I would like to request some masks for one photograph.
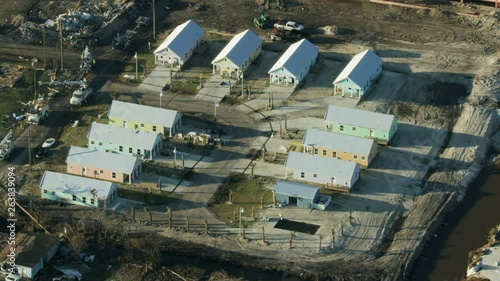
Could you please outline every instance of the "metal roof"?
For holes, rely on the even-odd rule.
[[[169,49],[175,54],[180,57],[182,57],[195,45],[196,41],[203,37],[205,31],[192,20],[188,20],[188,21],[176,27],[170,34],[154,52],[154,54],[167,54],[166,50]]]
[[[112,126],[104,124],[93,122],[91,128],[86,138],[89,140],[104,142],[128,147],[139,148],[152,149],[156,143],[161,141],[161,136],[158,134],[154,134],[138,130],[126,128]]]
[[[318,53],[318,48],[307,40],[303,38],[302,40],[291,45],[273,66],[268,73],[270,74],[275,71],[278,71],[282,68],[286,69],[289,72],[296,77],[309,65],[311,60],[316,60]]]
[[[308,129],[306,132],[302,143],[308,146],[324,148],[339,151],[356,154],[363,155],[369,155],[372,147],[374,144],[374,140],[365,138],[350,136],[349,135],[317,130],[319,129]]]
[[[381,58],[376,55],[372,50],[366,50],[354,56],[348,64],[337,77],[333,83],[334,84],[348,78],[352,81],[361,88],[369,80],[371,76],[382,64]]]
[[[320,188],[304,184],[287,181],[278,181],[274,187],[275,192],[280,194],[284,194],[293,197],[297,197],[310,199],[314,199],[317,193],[319,192]]]
[[[85,196],[86,195],[91,196],[91,190],[95,189],[97,193],[98,198],[107,198],[113,185],[113,183],[106,181],[72,175],[60,173],[49,171],[45,171],[45,172],[40,183],[40,188],[46,190],[51,191],[55,191],[75,195]]]
[[[346,178],[352,178],[358,164],[353,162],[327,157],[322,157],[309,154],[290,151],[285,163],[285,167],[296,170],[307,172],[317,173],[321,175],[326,175],[331,177]]]
[[[350,108],[337,106],[333,105],[329,105],[326,113],[324,119],[326,121],[342,124],[357,126],[370,129],[374,129],[388,132],[390,130],[392,123],[395,118],[394,115],[392,115],[374,112]]]
[[[236,35],[232,39],[217,56],[212,62],[212,64],[216,63],[222,59],[226,58],[239,67],[241,66],[263,42],[258,36],[249,29]]]
[[[174,110],[136,104],[124,102],[123,101],[113,100],[110,108],[108,116],[111,118],[121,118],[125,120],[129,120],[151,124],[156,124],[161,125],[165,127],[172,128],[176,120],[180,118],[181,114]]]
[[[59,246],[60,242],[60,238],[54,236],[23,233],[16,233],[15,242],[16,264],[21,266],[30,267],[34,267],[39,263],[41,259],[46,259],[47,253],[54,248]],[[8,262],[7,257],[8,252],[2,252],[2,257],[6,257],[5,262]],[[10,246],[5,248],[10,250]],[[34,273],[39,272],[35,270]]]
[[[92,167],[98,169],[108,170],[127,174],[131,174],[136,166],[137,162],[141,162],[138,158],[131,156],[108,152],[95,150],[91,150],[86,148],[71,146],[65,163],[71,163],[86,166]]]

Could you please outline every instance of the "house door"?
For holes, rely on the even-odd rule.
[[[138,130],[139,127],[138,124],[135,124],[134,127],[135,130]]]
[[[87,171],[86,167],[82,167],[82,175],[86,175],[86,171]]]
[[[289,200],[288,205],[291,206],[297,206],[297,197],[289,197]]]
[[[335,177],[331,177],[331,185],[334,186],[336,185],[336,181]]]
[[[373,138],[374,138],[374,131],[372,130],[370,130],[370,137]]]
[[[128,127],[127,126],[127,121],[123,121],[122,126],[124,128]]]

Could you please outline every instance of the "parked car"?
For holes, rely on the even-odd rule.
[[[43,147],[39,149],[36,154],[35,157],[39,159],[44,158],[49,155],[47,154],[50,152],[50,148],[48,147]]]
[[[48,138],[50,139],[45,140],[43,144],[42,143],[42,148],[48,148],[52,147],[55,143],[57,141],[53,138]]]

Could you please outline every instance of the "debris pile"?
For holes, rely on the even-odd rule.
[[[7,87],[12,88],[17,82],[21,80],[25,71],[25,69],[21,67],[4,65],[0,65],[0,89]]]
[[[39,10],[36,18],[45,23],[38,24],[34,22],[27,21],[20,24],[13,37],[20,37],[21,40],[33,43],[41,43],[44,31],[46,44],[54,44],[60,40],[59,36],[62,28],[63,39],[63,43],[72,48],[83,48],[88,39],[93,39],[94,42],[98,42],[100,38],[105,39],[108,32],[103,33],[103,29],[110,29],[116,32],[112,29],[120,29],[124,24],[128,24],[128,20],[135,18],[138,12],[132,0],[121,4],[108,1],[93,3],[82,3],[76,10],[70,10],[66,13],[57,15],[53,18],[45,11]],[[149,19],[140,17],[140,23],[135,27],[138,28],[148,24]]]
[[[142,28],[150,24],[150,22],[151,22],[149,17],[140,16],[136,21],[136,26],[131,30],[127,30],[123,33],[117,33],[112,42],[112,48],[115,49],[127,49],[131,44],[137,36],[137,32]]]
[[[260,6],[264,6],[266,10],[267,9],[271,8],[273,9],[277,9],[284,10],[285,8],[285,1],[283,0],[256,0],[256,4]]]

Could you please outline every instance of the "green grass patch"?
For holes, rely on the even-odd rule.
[[[265,186],[272,184],[275,180],[270,178],[258,177],[250,179],[248,175],[234,174],[229,176],[225,183],[221,185],[217,193],[215,193],[209,205],[209,209],[221,219],[225,221],[230,225],[235,226],[239,224],[239,212],[240,208],[244,208],[245,212],[241,214],[243,219],[252,221],[252,208],[254,208],[254,216],[259,217],[259,212],[261,209],[261,197],[263,200],[263,205],[265,206],[273,203],[272,195],[272,191]],[[229,203],[229,199],[230,189],[232,192],[232,203]],[[236,210],[236,218],[233,216]]]
[[[118,188],[117,193],[119,197],[131,200],[138,201],[146,203],[150,205],[157,205],[168,204],[177,200],[183,196],[179,194],[167,192],[158,193],[152,192],[145,192],[134,190],[123,188]]]

